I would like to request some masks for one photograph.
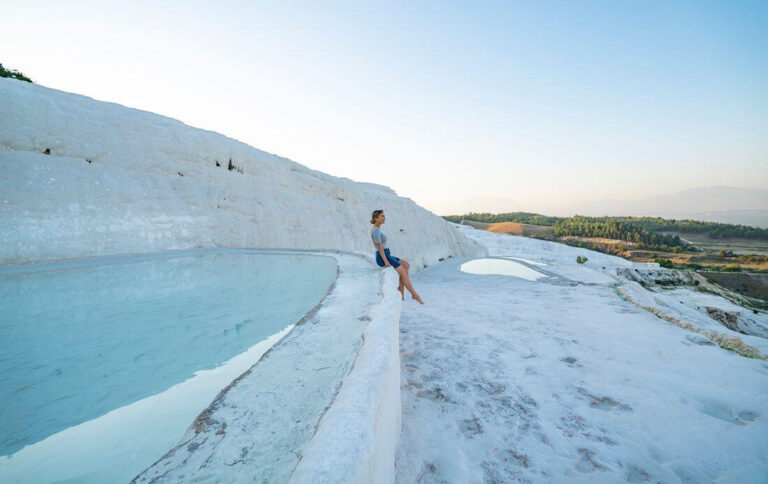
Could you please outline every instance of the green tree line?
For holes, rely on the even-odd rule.
[[[554,236],[564,236],[605,237],[656,246],[685,246],[678,237],[659,233],[672,231],[703,234],[713,238],[738,238],[768,240],[768,230],[750,226],[688,220],[665,219],[660,217],[632,217],[628,216],[610,217],[589,217],[577,215],[572,217],[557,217],[525,212],[512,212],[496,214],[471,212],[463,215],[450,215],[443,218],[459,224],[462,219],[488,223],[507,222],[514,222],[554,227]]]
[[[703,234],[713,238],[739,238],[768,240],[768,229],[764,229],[750,226],[720,223],[699,221],[684,219],[685,220],[667,219],[659,217],[612,217],[613,219],[640,226],[652,232],[667,231],[672,231]]]
[[[0,77],[12,78],[32,83],[33,81],[28,77],[16,70],[5,68],[0,62]]]
[[[542,215],[534,213],[520,212],[515,212],[495,214],[487,213],[477,213],[471,212],[463,215],[452,215],[444,216],[445,219],[455,223],[459,223],[463,220],[468,220],[487,223],[510,222],[514,222],[545,226],[552,226],[562,218]]]
[[[678,247],[688,247],[677,235],[668,235],[651,232],[640,226],[611,218],[599,217],[574,216],[559,220],[553,227],[554,236],[566,236],[598,237],[621,240],[655,248]]]

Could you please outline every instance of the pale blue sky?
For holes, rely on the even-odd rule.
[[[552,211],[582,200],[635,198],[701,186],[726,185],[768,189],[768,2],[650,1],[590,2],[177,2],[53,2],[5,0],[0,21],[0,61],[29,75],[40,84],[174,117],[196,127],[210,129],[331,174],[388,186],[441,215],[467,209]]]

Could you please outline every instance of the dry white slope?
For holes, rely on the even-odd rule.
[[[372,253],[368,222],[372,209],[386,209],[389,218],[385,228],[391,239],[392,252],[411,261],[416,269],[448,257],[481,253],[485,250],[439,217],[385,187],[331,176],[210,131],[197,129],[167,117],[11,79],[0,80],[0,265],[73,257],[208,247],[312,248],[362,250]]]
[[[458,270],[467,259],[454,258],[415,274],[413,281],[426,303],[422,308],[404,304],[401,317],[402,433],[397,453],[396,482],[581,483],[701,483],[768,484],[768,362],[723,349],[695,329],[705,329],[758,346],[763,337],[738,333],[705,316],[697,307],[705,305],[735,314],[737,310],[730,301],[686,286],[647,289],[617,274],[627,270],[651,271],[648,265],[554,242],[491,233],[466,226],[457,228],[487,246],[497,264],[510,258],[545,277],[532,281],[516,276],[471,274]],[[742,309],[734,317],[754,328],[768,328],[768,315]],[[687,330],[656,316],[667,313],[691,325]],[[643,309],[619,296],[622,289],[650,310]],[[589,258],[584,265],[576,263],[577,255]]]

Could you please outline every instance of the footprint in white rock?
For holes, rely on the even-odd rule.
[[[466,437],[471,438],[475,436],[483,433],[483,428],[479,421],[475,416],[471,419],[462,419],[458,421],[458,425],[459,429]]]
[[[592,394],[582,387],[577,387],[578,393],[587,397],[590,401],[590,406],[601,410],[608,411],[615,409],[622,411],[626,411],[633,412],[631,406],[622,403],[608,396],[599,397]]]
[[[585,473],[608,469],[606,467],[595,460],[595,452],[586,448],[579,448],[578,452],[580,456],[580,460],[576,462],[574,467],[580,472]]]
[[[648,472],[641,468],[629,464],[625,478],[626,482],[635,483],[649,482],[652,477]]]
[[[531,464],[529,456],[522,452],[514,448],[509,448],[507,449],[498,449],[494,451],[494,456],[505,463],[525,468],[529,468]]]
[[[455,403],[444,391],[441,387],[437,386],[435,387],[426,389],[416,392],[416,397],[421,398],[426,398],[430,400],[438,402]]]
[[[580,367],[584,366],[579,363],[577,363],[577,358],[571,356],[567,356],[569,357],[560,358],[560,361],[567,363],[569,367]]]
[[[751,411],[745,410],[742,411],[738,413],[738,417],[743,421],[751,423],[759,418],[759,414],[756,413]]]
[[[726,404],[712,400],[700,400],[698,410],[707,415],[737,425],[749,425],[760,417],[758,413],[748,410],[735,411]]]
[[[686,340],[692,343],[697,345],[708,346],[714,346],[714,343],[708,339],[702,336],[693,334],[685,335]],[[685,344],[689,344],[684,342],[683,342]]]
[[[673,472],[682,483],[707,483],[712,482],[712,479],[700,469],[691,461],[681,459],[672,462],[668,465],[669,469]]]
[[[438,469],[436,465],[430,462],[424,462],[422,469],[416,478],[416,483],[447,482],[440,478]]]

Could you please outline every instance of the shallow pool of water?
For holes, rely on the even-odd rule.
[[[547,266],[547,264],[542,262],[532,260],[520,257],[508,256],[502,256],[503,258],[512,260],[516,260],[528,263],[528,264],[545,267]]]
[[[94,259],[0,269],[0,445],[0,482],[46,482],[69,479],[79,482],[127,481],[158,458],[180,438],[193,420],[226,385],[248,368],[324,296],[336,277],[336,261],[332,257],[301,254],[222,250]]]
[[[462,264],[459,269],[464,272],[472,274],[487,275],[494,275],[515,276],[532,282],[547,276],[546,275],[517,262],[504,258],[481,258],[468,261]]]

